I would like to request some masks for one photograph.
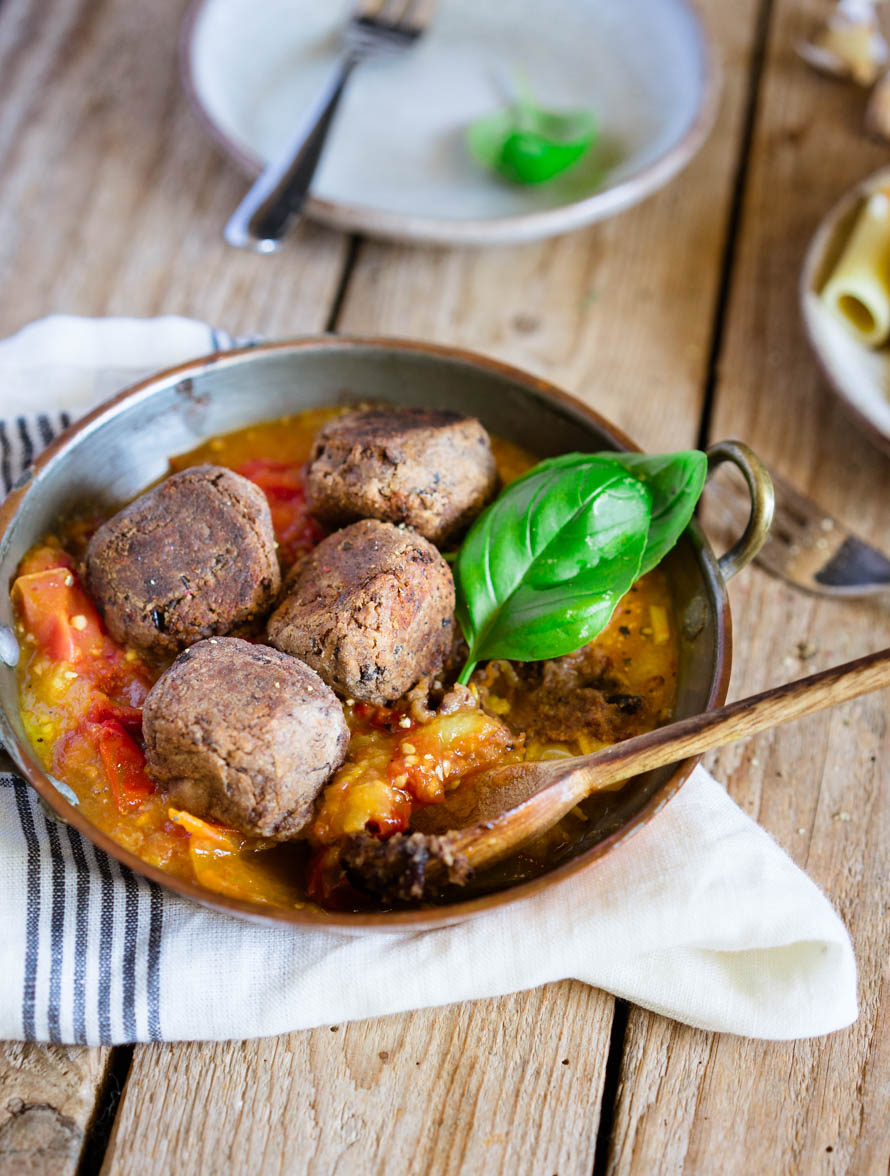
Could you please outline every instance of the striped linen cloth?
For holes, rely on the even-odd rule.
[[[701,768],[657,818],[592,869],[539,896],[451,928],[429,933],[355,936],[244,923],[191,904],[121,867],[47,812],[23,780],[0,772],[0,1038],[94,1044],[155,1040],[246,1038],[517,991],[564,978],[575,978],[697,1027],[776,1040],[820,1035],[850,1024],[857,1015],[855,961],[847,932],[821,891]],[[187,319],[93,320],[57,317],[39,322],[0,345],[0,472],[4,493],[58,428],[103,396],[148,372],[217,348],[229,339]]]
[[[0,775],[0,873],[5,901],[16,902],[19,936],[7,934],[17,915],[3,910],[0,966],[4,977],[17,976],[18,1020],[9,1025],[5,1006],[0,1012],[0,1034],[27,1040],[103,1043],[160,1039],[159,965],[163,911],[161,888],[120,866],[47,811],[29,787],[19,778],[5,772]],[[71,422],[68,411],[0,419],[0,481],[4,495],[37,453]]]

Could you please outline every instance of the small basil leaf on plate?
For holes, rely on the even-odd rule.
[[[652,514],[647,542],[639,574],[643,576],[654,568],[674,546],[690,521],[701,494],[707,474],[707,457],[703,452],[694,450],[655,455],[621,451],[602,453],[594,455],[568,454],[545,460],[537,468],[571,468],[583,466],[589,455],[613,462],[644,483],[652,494]]]
[[[467,140],[470,151],[478,162],[517,184],[533,185],[547,182],[569,169],[589,151],[597,137],[597,123],[589,111],[579,110],[551,113],[523,102],[505,110],[497,111],[474,122],[468,130]]]
[[[466,683],[477,661],[500,657],[516,660],[538,660],[570,653],[597,635],[607,625],[616,604],[638,577],[647,542],[651,513],[651,492],[640,479],[626,471],[608,455],[572,455],[574,462],[542,463],[515,481],[479,516],[462,544],[455,568],[458,618],[469,646],[469,658],[459,680]]]

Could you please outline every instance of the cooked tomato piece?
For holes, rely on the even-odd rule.
[[[18,576],[13,586],[13,597],[18,607],[23,624],[38,646],[54,661],[76,662],[83,653],[87,653],[102,641],[103,635],[98,613],[80,586],[75,573],[66,567],[55,567]]]
[[[135,740],[141,744],[142,732],[142,711],[140,707],[114,702],[105,695],[97,693],[87,713],[86,718],[89,723],[99,725],[111,720],[119,725]]]
[[[305,479],[303,466],[266,458],[255,458],[244,463],[236,468],[236,472],[252,481],[262,489],[270,499],[288,501],[301,495],[305,501]]]
[[[57,568],[64,568],[72,571],[76,566],[74,558],[57,543],[52,541],[44,543],[28,552],[20,564],[18,571],[19,576],[27,575]]]
[[[272,854],[263,852],[274,844],[261,839],[251,838],[228,826],[204,820],[185,810],[171,808],[167,809],[170,826],[187,835],[189,858],[197,881],[211,890],[238,898],[284,906],[293,905],[300,897],[290,870],[284,876],[274,863],[275,850]]]
[[[98,613],[82,586],[76,571],[60,560],[68,558],[62,550],[47,544],[31,553],[21,566],[37,569],[19,575],[13,584],[12,596],[20,622],[34,650],[33,664],[37,675],[48,675],[55,685],[53,701],[60,704],[66,687],[78,680],[76,710],[88,703],[75,718],[100,723],[106,719],[116,719],[134,738],[141,734],[141,705],[155,675],[134,651],[125,651],[106,634]],[[84,681],[90,687],[86,695],[78,688]],[[56,566],[40,566],[54,561]]]
[[[328,533],[309,512],[305,481],[305,466],[270,459],[256,458],[241,465],[234,471],[247,478],[263,490],[269,503],[274,532],[279,545],[279,554],[285,564],[290,565],[302,554],[312,549]]]
[[[386,731],[391,733],[395,732],[413,730],[418,724],[404,712],[395,710],[389,707],[363,702],[358,702],[352,709],[352,715],[366,725],[376,729]]]
[[[244,834],[230,827],[214,822],[208,822],[185,810],[179,810],[172,807],[168,809],[169,819],[188,833],[192,838],[202,840],[220,850],[227,852],[236,852],[242,848],[247,840]]]
[[[91,778],[95,780],[99,778],[99,770],[97,763],[96,727],[90,724],[83,724],[77,728],[66,731],[57,739],[53,748],[52,763],[52,771],[62,780]]]
[[[389,765],[390,777],[395,785],[405,789],[419,802],[434,803],[442,800],[448,787],[465,773],[500,760],[516,743],[513,733],[499,720],[478,711],[459,711],[451,714],[440,715],[407,735],[401,740]]]
[[[347,836],[367,831],[384,836],[403,830],[410,823],[411,799],[407,792],[393,783],[387,769],[390,754],[389,747],[376,746],[370,741],[360,741],[351,758],[339,769],[324,791],[320,808],[311,828],[312,837],[318,843],[329,844]]]
[[[155,785],[145,772],[145,757],[135,742],[115,720],[107,720],[98,725],[96,738],[99,753],[107,780],[119,811],[124,812],[137,807],[155,791]]]

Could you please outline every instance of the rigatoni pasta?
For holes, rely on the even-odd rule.
[[[869,196],[860,212],[843,252],[822,292],[822,299],[861,342],[871,347],[881,347],[890,337],[890,195],[883,189]]]

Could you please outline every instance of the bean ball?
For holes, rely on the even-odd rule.
[[[158,655],[173,652],[204,637],[224,634],[266,613],[279,592],[281,580],[268,501],[260,488],[229,469],[207,465],[190,468],[172,476],[125,507],[98,529],[87,547],[84,562],[85,583],[112,636],[118,641]]]
[[[269,620],[267,634],[271,644],[307,662],[340,694],[380,705],[400,697],[423,677],[439,667],[452,641],[455,594],[451,570],[435,547],[416,533],[378,520],[363,520],[329,536],[296,566],[286,598]]]
[[[180,655],[155,684],[144,702],[143,727],[149,773],[167,789],[171,803],[200,817],[222,823],[251,836],[277,840],[297,838],[310,821],[316,796],[345,757],[350,735],[340,702],[317,674],[304,663],[277,650],[235,638],[209,638],[194,645]]]
[[[461,533],[494,494],[498,478],[489,436],[478,421],[451,411],[405,408],[350,412],[329,422],[317,435],[311,453],[306,479],[313,514],[329,526],[339,526],[367,517],[408,525],[435,544],[443,544]]]

